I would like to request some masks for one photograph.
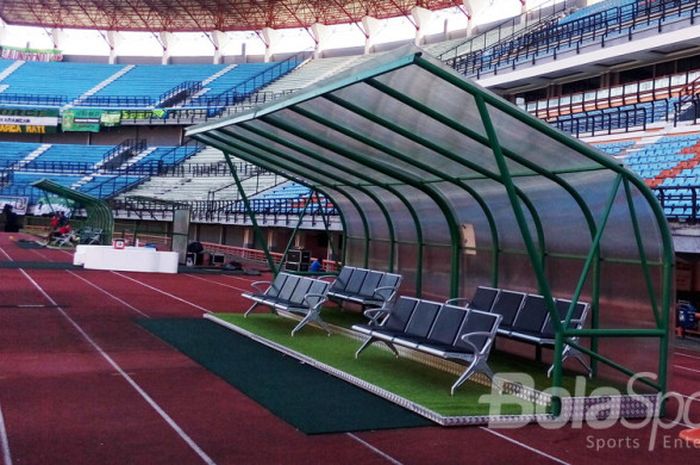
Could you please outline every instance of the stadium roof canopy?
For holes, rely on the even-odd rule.
[[[190,31],[242,31],[259,30],[266,27],[278,29],[308,27],[316,22],[329,25],[358,22],[366,15],[382,19],[408,15],[413,7],[418,6],[432,10],[436,10],[463,5],[463,0],[357,0],[353,1],[343,0],[8,0],[0,2],[0,18],[8,24],[46,27],[154,32],[159,31],[183,32]]]
[[[662,209],[644,181],[609,156],[551,127],[414,48],[401,48],[357,66],[288,97],[242,115],[190,128],[188,135],[213,147],[306,185],[330,198],[340,211],[345,233],[343,263],[398,272],[403,275],[402,291],[433,298],[469,297],[479,285],[533,292],[542,296],[559,338],[613,369],[630,376],[641,371],[657,372],[659,381],[647,384],[664,391],[669,316],[673,298],[673,244]],[[592,303],[591,329],[573,330],[568,326],[575,306],[570,303],[565,323],[561,322],[552,297]],[[623,355],[608,343],[611,337],[628,337]],[[589,349],[576,342],[578,337],[591,337]],[[654,368],[653,351],[660,355]]]

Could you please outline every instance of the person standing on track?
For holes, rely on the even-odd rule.
[[[17,214],[12,211],[13,209],[11,204],[5,204],[3,209],[3,213],[5,221],[4,232],[19,232],[20,228],[19,218]]]

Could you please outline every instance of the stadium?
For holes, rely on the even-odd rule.
[[[291,464],[634,463],[679,464],[700,458],[700,35],[698,0],[109,0],[0,0],[0,391],[0,453],[3,464]]]

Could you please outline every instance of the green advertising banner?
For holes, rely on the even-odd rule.
[[[101,115],[100,119],[100,123],[102,126],[109,127],[118,126],[121,121],[121,115],[122,117],[121,111],[104,111]]]
[[[121,110],[121,120],[142,120],[154,118],[162,119],[167,117],[167,113],[166,110],[160,109],[155,109],[151,110]]]
[[[62,117],[62,130],[65,132],[99,132],[100,128],[100,123],[102,114],[102,110],[98,109],[70,109],[64,111]]]
[[[59,109],[24,109],[0,108],[0,133],[17,133],[40,134],[52,133],[56,132],[59,120]]]

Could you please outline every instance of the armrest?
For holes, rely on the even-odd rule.
[[[373,297],[377,295],[383,300],[388,301],[390,301],[394,294],[395,294],[396,290],[395,286],[382,286],[375,289],[372,296]],[[391,291],[388,296],[385,296],[381,293],[384,291]]]
[[[474,332],[470,332],[459,337],[462,341],[470,346],[475,354],[481,354],[488,353],[489,350],[495,336],[490,332],[484,331],[478,331]],[[473,342],[469,340],[471,337],[487,337],[488,339],[483,349],[479,350]]]
[[[307,293],[303,298],[304,303],[311,309],[315,309],[321,306],[327,299],[326,295],[324,294],[312,293]],[[318,298],[319,300],[316,304],[312,305],[311,304],[308,299],[310,298]]]
[[[392,311],[385,307],[378,307],[376,308],[371,308],[364,311],[362,314],[370,320],[370,325],[375,324],[379,325],[379,319],[383,316],[387,315]]]
[[[261,294],[265,293],[272,283],[271,281],[255,281],[250,284],[257,292]],[[262,286],[263,285],[267,285],[267,288],[263,290],[260,286]]]
[[[457,304],[464,303],[463,306],[466,307],[470,304],[470,300],[466,298],[452,298],[445,301],[445,304],[452,305]]]

